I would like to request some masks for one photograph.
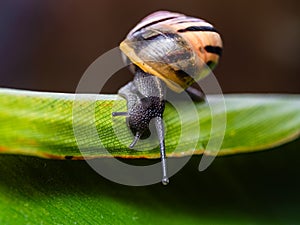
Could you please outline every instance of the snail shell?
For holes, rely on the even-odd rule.
[[[132,63],[136,65],[144,71],[158,77],[164,81],[170,89],[176,92],[181,92],[191,85],[195,82],[208,75],[217,64],[222,52],[222,41],[220,35],[212,25],[204,20],[177,13],[165,11],[158,11],[146,17],[135,27],[131,30],[124,41],[120,45],[120,49],[129,59]]]

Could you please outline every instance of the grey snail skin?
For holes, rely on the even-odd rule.
[[[139,139],[144,139],[150,136],[149,123],[153,119],[156,129],[160,145],[160,151],[162,167],[162,184],[167,185],[169,181],[167,170],[164,135],[163,114],[165,107],[165,103],[166,89],[168,88],[178,93],[185,91],[194,99],[203,99],[203,93],[190,85],[210,74],[217,64],[222,53],[222,41],[220,35],[212,25],[204,20],[188,16],[179,13],[164,11],[159,11],[151,14],[145,18],[130,31],[125,40],[121,42],[120,47],[123,54],[125,63],[129,60],[132,64],[129,68],[134,75],[134,79],[119,90],[118,94],[127,100],[127,112],[113,112],[112,116],[126,116],[127,124],[134,136],[134,139],[128,148],[133,148]]]

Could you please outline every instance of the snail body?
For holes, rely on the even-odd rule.
[[[185,90],[193,97],[202,98],[202,93],[191,87],[192,84],[208,75],[217,64],[222,53],[222,43],[220,35],[213,26],[204,20],[177,13],[165,11],[159,11],[149,15],[131,30],[125,39],[120,45],[124,60],[132,63],[130,70],[135,74],[134,80],[123,87],[119,90],[118,94],[127,100],[128,112],[114,112],[113,116],[123,115],[127,117],[127,123],[135,137],[129,148],[133,148],[140,138],[146,138],[150,135],[149,126],[150,120],[154,120],[160,143],[163,176],[162,183],[167,185],[168,181],[164,139],[164,129],[162,119],[165,106],[165,93],[167,87],[174,91],[179,93]]]

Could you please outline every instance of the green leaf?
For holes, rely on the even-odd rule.
[[[84,152],[84,156],[88,158],[103,157],[144,158],[159,158],[157,143],[152,150],[151,143],[155,142],[155,137],[147,141],[141,142],[140,147],[146,151],[131,150],[127,148],[133,137],[126,125],[125,117],[112,118],[111,113],[115,111],[126,111],[126,101],[115,95],[80,95],[68,94],[35,92],[6,89],[0,89],[0,152],[7,154],[20,154],[59,159],[82,159],[82,155],[78,148],[78,132],[75,140],[73,125],[74,115],[76,116],[76,129],[80,131],[81,147]],[[223,155],[241,153],[266,149],[285,143],[299,137],[300,131],[300,95],[225,95],[226,112],[227,120],[225,135],[222,146],[218,154]],[[188,128],[187,132],[191,133],[182,142],[178,144],[182,129],[179,114],[173,106],[167,105],[164,116],[166,127],[166,141],[167,156],[181,156],[193,154],[202,154],[210,138],[211,121],[212,117],[208,103],[197,103],[195,106],[200,118],[200,138],[192,134],[199,129],[198,116],[191,116],[188,109],[183,115],[184,125]],[[223,110],[216,111],[215,119],[225,114]],[[197,144],[195,152],[188,144],[193,142]],[[98,131],[96,136],[89,133],[94,127]],[[222,137],[222,130],[218,131],[214,135]],[[206,151],[205,154],[217,154],[213,151]],[[91,113],[94,117],[86,116]],[[73,114],[76,110],[77,115]]]
[[[300,166],[298,162],[300,139],[271,151],[265,151],[258,154],[246,154],[229,157],[217,157],[208,170],[200,173],[197,169],[200,157],[194,156],[189,164],[173,177],[171,184],[163,188],[161,184],[144,187],[128,187],[111,182],[101,177],[83,161],[50,160],[10,154],[22,154],[50,158],[63,159],[67,156],[82,159],[73,133],[72,114],[74,95],[20,91],[4,89],[0,89],[0,151],[5,154],[0,156],[0,224],[10,225],[21,224],[184,224],[199,224],[203,225],[220,224],[296,224],[299,220],[299,182],[297,178]],[[299,114],[300,104],[299,95],[225,95],[227,122],[224,142],[219,153],[223,155],[261,150],[287,142],[299,136],[300,119]],[[152,158],[159,157],[157,149],[142,152],[130,150],[126,147],[132,137],[126,126],[124,118],[111,119],[111,111],[125,111],[127,102],[115,96],[97,95],[96,114],[95,118],[97,130],[102,142],[112,155],[127,158]],[[169,156],[179,156],[193,153],[188,149],[182,148],[177,152],[172,152],[179,136],[180,126],[178,114],[169,104],[164,115],[167,129],[166,142]],[[201,130],[196,153],[200,155],[207,144],[211,125],[210,107],[206,104],[196,104],[200,119]],[[76,101],[83,107],[80,128],[88,133],[94,121],[87,118],[85,109],[92,105],[91,95],[83,95]],[[103,161],[110,161],[99,146],[98,139],[83,134],[87,149],[92,146],[87,152],[91,158],[104,156]],[[125,159],[126,163],[150,162],[145,159]],[[198,121],[187,120],[190,130],[198,127]]]
[[[188,166],[173,177],[170,184],[165,188],[160,184],[144,187],[129,187],[117,184],[104,179],[96,173],[83,161],[50,160],[33,157],[6,155],[0,156],[0,224],[6,225],[65,224],[126,224],[131,225],[140,224],[174,224],[229,225],[267,224],[286,225],[299,223],[299,194],[300,184],[298,179],[300,167],[298,160],[300,156],[299,151],[300,139],[273,151],[266,151],[255,154],[247,154],[216,158],[208,170],[200,173],[197,169],[200,158],[194,156]],[[131,162],[136,160],[126,160]]]

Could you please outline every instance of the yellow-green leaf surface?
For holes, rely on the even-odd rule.
[[[66,158],[81,159],[82,155],[78,148],[77,142],[74,133],[74,115],[78,121],[75,125],[80,132],[81,148],[87,158],[116,156],[126,158],[159,158],[158,148],[141,151],[131,150],[127,147],[132,139],[132,135],[126,125],[125,118],[121,117],[111,118],[112,111],[126,111],[126,101],[114,95],[81,95],[54,93],[36,92],[0,89],[0,153],[7,153],[40,156],[40,157],[62,159]],[[300,125],[300,97],[296,95],[225,95],[225,100],[227,121],[225,136],[219,155],[240,153],[270,148],[299,137]],[[200,120],[200,124],[197,117],[191,117],[186,112],[184,125],[188,127],[191,137],[181,143],[182,147],[178,148],[178,139],[182,131],[179,116],[174,108],[168,104],[164,115],[166,126],[166,147],[168,156],[178,156],[203,153],[204,149],[210,138],[211,118],[210,109],[208,103],[199,103],[195,104]],[[188,142],[197,142],[196,150],[185,148]],[[201,129],[199,138],[191,135],[200,127]],[[97,136],[88,133],[94,127],[96,128]],[[88,116],[88,110],[93,110],[93,117]],[[224,111],[220,110],[215,116],[224,115]],[[73,112],[75,106],[77,111],[76,116]],[[141,146],[149,147],[146,142]]]
[[[126,111],[126,101],[114,95],[81,95],[54,93],[22,91],[7,89],[0,89],[0,153],[30,155],[48,158],[66,159],[83,159],[78,147],[74,133],[74,105],[78,113],[75,116],[77,121],[76,128],[80,130],[81,148],[86,158],[105,157],[142,158],[159,158],[158,147],[144,151],[131,150],[127,147],[132,139],[132,135],[126,125],[124,117],[112,118],[111,113],[115,111]],[[300,132],[300,97],[296,95],[225,95],[226,114],[227,120],[225,136],[222,146],[218,154],[222,155],[240,153],[265,149],[287,142],[298,137]],[[195,105],[199,115],[200,121],[189,118],[188,112],[184,121],[191,134],[200,127],[200,137],[193,137],[178,143],[181,130],[180,118],[174,107],[167,105],[164,116],[166,125],[166,147],[168,156],[182,156],[192,154],[202,154],[210,138],[211,119],[210,108],[207,103],[197,103]],[[189,142],[197,143],[195,152],[187,146]],[[90,135],[89,130],[96,128],[97,136]],[[86,116],[88,110],[93,110],[93,118]],[[214,116],[224,115],[224,110],[220,110]],[[142,147],[147,148],[149,142],[145,142]]]

